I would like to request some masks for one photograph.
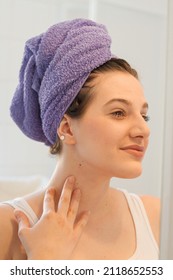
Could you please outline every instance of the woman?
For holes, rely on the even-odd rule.
[[[111,40],[105,27],[90,20],[78,19],[57,24],[50,28],[45,33],[30,40],[26,43],[25,52],[20,73],[20,81],[11,104],[11,116],[24,133],[31,138],[42,142],[51,147],[51,154],[58,154],[57,166],[46,188],[18,200],[7,202],[1,206],[0,213],[2,218],[0,222],[1,250],[0,255],[1,259],[126,259],[158,259],[159,229],[159,202],[157,198],[146,196],[139,197],[124,191],[110,187],[110,178],[115,177],[132,179],[140,175],[142,171],[142,161],[148,145],[150,131],[147,124],[148,118],[147,112],[148,105],[136,72],[126,61],[115,57],[110,50]]]

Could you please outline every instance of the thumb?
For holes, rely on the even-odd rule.
[[[15,210],[14,213],[14,215],[17,221],[19,229],[19,233],[22,229],[26,228],[30,228],[30,223],[28,218],[23,212],[19,210]]]

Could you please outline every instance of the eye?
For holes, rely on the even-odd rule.
[[[151,118],[147,115],[142,115],[143,118],[147,123],[150,119]]]
[[[125,118],[126,114],[123,110],[118,110],[116,111],[115,111],[111,113],[116,119],[120,119],[120,120]]]

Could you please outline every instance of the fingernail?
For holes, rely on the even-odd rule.
[[[75,192],[78,199],[79,201],[81,197],[81,191],[78,187],[78,189],[75,189],[74,192]]]
[[[87,212],[88,217],[90,214],[91,216],[91,211],[89,209]]]
[[[75,180],[74,176],[70,176],[68,179],[69,183],[71,183],[71,184],[75,182]]]
[[[14,213],[15,217],[17,220],[18,221],[20,221],[21,217],[20,218],[20,214],[16,213]]]
[[[52,187],[48,189],[47,190],[48,193],[53,195],[54,193],[55,195],[55,188]]]

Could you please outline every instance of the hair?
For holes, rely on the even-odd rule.
[[[101,73],[117,71],[131,74],[133,76],[137,79],[138,79],[138,74],[136,70],[132,68],[128,62],[126,60],[118,58],[113,58],[108,61],[91,72],[88,78],[79,92],[67,110],[65,114],[71,117],[72,118],[79,118],[83,116],[87,108],[92,100],[94,95],[91,92],[91,91],[93,87],[92,83],[97,76]],[[62,149],[62,144],[57,134],[57,139],[55,143],[50,147],[50,153],[54,155],[56,154],[60,154],[60,153]]]

